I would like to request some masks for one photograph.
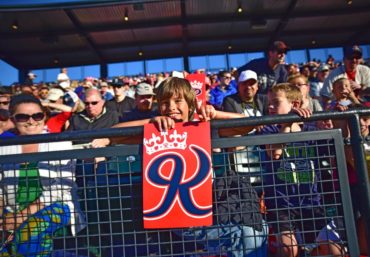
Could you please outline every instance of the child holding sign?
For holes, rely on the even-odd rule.
[[[249,183],[249,180],[244,178],[232,171],[228,171],[228,177],[215,178],[213,182],[213,190],[215,194],[214,205],[214,225],[205,227],[198,227],[180,230],[176,230],[176,234],[184,240],[195,241],[202,246],[207,253],[218,254],[222,254],[230,256],[245,256],[262,246],[266,241],[267,230],[262,219],[262,215],[259,212],[259,201],[256,193]],[[196,109],[198,116],[201,121],[207,121],[213,119],[222,119],[239,118],[246,117],[242,114],[224,112],[215,110],[212,106],[202,106],[197,109],[195,93],[192,89],[190,83],[185,79],[173,77],[164,80],[158,88],[157,92],[158,108],[161,115],[150,119],[120,123],[113,127],[124,127],[141,126],[148,123],[153,123],[159,131],[168,131],[175,128],[177,122],[192,122]],[[141,143],[143,139],[141,134],[137,137],[123,138],[99,139],[93,141],[93,147],[102,147],[108,144],[123,143]],[[226,136],[239,134],[244,134],[253,129],[253,127],[238,128],[222,129],[218,131],[221,136]],[[235,188],[230,188],[234,184]]]

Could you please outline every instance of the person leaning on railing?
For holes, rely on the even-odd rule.
[[[5,242],[1,247],[0,256],[16,255],[27,256],[50,256],[53,248],[53,235],[55,231],[70,224],[72,234],[76,234],[83,226],[83,217],[78,205],[77,199],[74,198],[76,187],[74,183],[74,160],[63,160],[32,162],[25,155],[25,162],[21,163],[0,164],[0,201],[4,207],[0,209],[0,227],[2,234],[6,234]],[[10,113],[18,136],[41,134],[45,133],[45,112],[39,100],[30,94],[21,94],[13,97],[10,103]],[[70,141],[64,142],[50,142],[37,144],[15,145],[0,147],[0,156],[6,155],[67,150],[73,148]]]

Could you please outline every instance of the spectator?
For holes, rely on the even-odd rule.
[[[360,64],[362,57],[362,50],[359,46],[355,45],[353,47],[344,47],[344,65],[341,66],[333,70],[325,80],[323,87],[320,93],[323,99],[324,108],[333,97],[332,91],[333,89],[333,82],[342,77],[349,79],[352,89],[355,91],[356,95],[362,96],[365,95],[370,95],[370,68],[364,65]]]
[[[9,109],[9,105],[10,101],[11,92],[9,92],[6,88],[2,87],[0,89],[0,109],[4,109],[8,110]]]
[[[84,102],[85,106],[85,110],[79,113],[73,114],[69,122],[70,124],[68,130],[74,131],[77,130],[91,130],[105,128],[109,128],[118,123],[118,116],[117,112],[113,111],[108,111],[104,106],[105,102],[100,93],[98,89],[88,89],[86,92]]]
[[[14,128],[14,125],[10,118],[10,114],[8,110],[6,109],[0,109],[0,139],[8,138],[10,137],[14,137],[15,135],[8,130],[10,130]]]
[[[49,90],[49,87],[45,84],[41,84],[39,88],[39,98],[41,102],[47,101],[48,94]]]
[[[345,110],[347,109],[349,105],[358,104],[360,104],[360,102],[356,96],[353,89],[352,89],[350,80],[346,78],[343,77],[338,79],[333,83],[333,91],[334,99],[336,100],[331,101],[330,105],[327,106],[327,110]],[[334,127],[336,121],[334,121]]]
[[[34,79],[38,76],[31,71],[27,74],[27,76],[25,80],[24,85],[31,86],[34,84]]]
[[[109,89],[108,84],[108,83],[104,81],[100,83],[100,91],[105,101],[109,101],[113,99],[113,94],[107,89]]]
[[[259,94],[257,94],[258,88],[259,87],[257,79],[257,75],[254,71],[246,70],[241,73],[238,80],[238,93],[229,96],[224,99],[223,104],[223,110],[227,112],[243,113],[245,116],[250,117],[261,116],[267,114],[268,112],[267,96]]]
[[[216,109],[220,110],[222,105],[223,100],[226,96],[231,95],[237,92],[235,84],[235,81],[232,81],[232,77],[229,71],[220,71],[218,75],[220,83],[217,86],[210,90],[210,94],[209,103],[215,107]]]
[[[288,78],[288,82],[293,85],[295,86],[301,91],[302,95],[302,101],[301,108],[309,109],[311,112],[315,112],[322,111],[323,109],[320,103],[317,99],[312,99],[309,94],[310,88],[309,82],[307,77],[303,75],[299,74],[297,74],[290,77]]]
[[[318,156],[309,156],[301,151],[296,151],[296,149],[307,149],[316,145],[316,141],[312,142],[303,142],[288,144],[265,145],[268,162],[265,165],[264,185],[265,191],[265,201],[268,209],[267,218],[275,231],[278,232],[278,240],[279,247],[277,256],[298,256],[299,244],[295,232],[299,230],[306,245],[319,243],[317,250],[312,248],[312,253],[316,255],[318,253],[324,255],[343,256],[342,248],[340,244],[341,240],[333,220],[328,221],[324,210],[321,206],[321,194],[319,190],[320,180],[319,168],[317,162]],[[302,96],[298,88],[287,83],[282,83],[272,87],[271,91],[268,95],[269,101],[269,113],[276,115],[287,114],[293,111],[303,117],[310,117],[310,110],[300,108]],[[295,122],[272,125],[267,125],[262,129],[261,134],[269,134],[290,133],[294,132],[315,130],[315,127]],[[317,154],[321,155],[322,151]],[[321,230],[320,234],[317,230]]]
[[[70,83],[71,83],[70,79],[67,73],[67,68],[61,68],[60,72],[57,77],[57,82],[58,84],[63,83],[65,83],[65,87],[70,87]]]
[[[193,228],[177,234],[187,240],[204,242],[204,247],[210,252],[217,247],[224,249],[235,256],[244,256],[261,246],[266,239],[267,230],[263,223],[262,216],[259,212],[259,206],[257,197],[255,192],[249,183],[243,183],[244,188],[243,195],[238,191],[240,187],[234,191],[233,196],[235,197],[231,207],[223,198],[232,193],[229,187],[232,181],[239,181],[242,179],[235,175],[227,177],[228,182],[225,184],[224,177],[214,183],[214,187],[218,190],[227,190],[220,193],[218,201],[220,204],[216,207],[215,220],[216,226]],[[162,131],[174,128],[177,122],[185,122],[192,121],[196,107],[196,103],[195,94],[187,80],[181,78],[173,77],[165,80],[158,88],[157,94],[160,114],[163,115],[154,118],[117,124],[117,127],[135,126],[142,125],[150,122],[155,124],[158,130]],[[217,111],[211,106],[204,106],[197,111],[201,120],[218,119],[237,118],[244,117],[244,115]],[[234,212],[232,218],[228,214],[229,208],[241,208],[240,203],[243,202],[243,209],[252,211],[251,215],[241,216],[238,211]],[[97,147],[105,145],[111,141],[108,139],[102,139],[93,141],[93,146]],[[134,138],[111,138],[112,142],[118,143],[122,140],[127,143],[126,139],[131,140]],[[134,140],[142,141],[142,135]]]
[[[9,233],[7,240],[0,251],[0,256],[9,256],[15,254],[25,256],[51,256],[53,249],[53,243],[51,239],[56,231],[70,225],[72,234],[76,235],[83,227],[84,220],[76,197],[76,186],[74,182],[74,160],[41,161],[37,162],[30,160],[19,164],[13,163],[2,165],[2,172],[0,178],[0,212],[2,219],[3,233]],[[26,94],[20,94],[12,98],[10,105],[10,112],[18,135],[36,135],[44,133],[45,118],[46,116],[40,101],[32,95]],[[15,145],[0,147],[0,155],[18,154],[36,152],[61,151],[71,149],[71,142],[49,142],[37,144]]]
[[[268,90],[275,84],[285,82],[287,81],[288,73],[286,69],[284,64],[287,51],[291,49],[282,41],[274,41],[268,50],[268,58],[255,59],[246,64],[238,69],[238,74],[245,70],[252,70],[256,72],[258,76],[259,88],[258,93],[267,94]]]
[[[314,99],[321,101],[320,93],[324,83],[324,81],[328,76],[330,72],[330,68],[329,65],[325,64],[323,64],[318,68],[318,72],[316,78],[311,81],[310,84],[310,96]]]
[[[144,83],[141,83],[136,86],[135,101],[136,107],[131,111],[124,113],[123,118],[119,120],[121,122],[146,119],[154,117],[159,115],[158,111],[157,110],[157,106],[154,106],[154,98],[155,94],[154,94],[152,86],[148,84]]]
[[[106,103],[106,108],[111,111],[117,112],[119,114],[119,118],[123,120],[124,113],[128,112],[135,108],[135,100],[131,98],[126,96],[126,91],[128,90],[128,86],[129,86],[126,82],[125,84],[119,79],[115,79],[110,83],[113,88],[114,92],[114,99],[111,100]]]

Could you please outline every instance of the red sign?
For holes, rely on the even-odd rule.
[[[190,74],[186,76],[186,78],[190,83],[193,89],[196,93],[197,103],[198,103],[198,107],[206,103],[206,90],[205,81],[206,75],[203,73],[199,74]]]
[[[212,225],[212,188],[210,146],[210,124],[205,122],[190,122],[186,123],[176,123],[175,128],[166,132],[159,132],[152,123],[144,125],[143,158],[143,206],[144,228],[175,228]]]

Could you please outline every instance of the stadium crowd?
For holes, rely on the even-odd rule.
[[[69,78],[67,68],[62,68],[54,83],[34,83],[35,75],[31,71],[24,83],[0,88],[0,137],[3,139],[20,135],[28,135],[44,133],[60,133],[64,131],[89,130],[141,124],[153,122],[160,128],[173,127],[175,122],[192,120],[191,116],[183,116],[170,113],[167,109],[173,108],[182,112],[186,109],[174,100],[173,106],[164,106],[163,90],[170,83],[178,83],[179,87],[185,87],[183,81],[188,73],[175,71],[171,73],[149,74],[145,76],[122,76],[111,79],[86,78],[82,81],[73,81]],[[296,64],[286,64],[285,59],[289,46],[281,41],[275,41],[266,51],[267,57],[253,60],[238,68],[227,71],[223,70],[215,74],[200,69],[196,73],[206,73],[207,105],[196,108],[202,119],[248,117],[294,113],[307,118],[313,113],[321,111],[343,111],[353,108],[370,108],[370,68],[364,64],[361,47],[355,45],[344,47],[344,60],[334,60],[331,56],[325,61],[311,61],[300,66]],[[350,136],[346,121],[325,120],[307,124],[296,123],[254,127],[246,129],[242,134],[265,134],[286,133],[321,129],[342,128],[344,139]],[[309,238],[313,242],[324,241],[329,244],[321,244],[316,253],[312,248],[312,254],[332,254],[336,256],[346,256],[340,244],[340,233],[335,233],[335,223],[323,224],[318,221],[311,227],[329,228],[332,232],[327,234],[325,238]],[[281,232],[277,239],[282,248],[275,256],[298,256],[298,248],[299,240],[290,227],[282,222],[273,230]],[[345,148],[351,188],[352,199],[362,197],[355,186],[357,182],[354,170],[353,157],[349,148]],[[359,240],[362,253],[369,254],[366,248],[366,241],[363,229],[363,217],[359,212],[359,208],[354,201],[354,213],[358,223]],[[266,202],[268,208],[280,208],[321,205],[312,200],[308,203],[296,202],[290,199],[289,203],[282,201]],[[268,212],[267,223],[271,220],[285,221],[292,216],[303,219],[313,218],[288,210],[284,213]],[[266,149],[273,149],[266,157],[276,161],[283,158],[284,152],[279,145],[265,145]],[[363,117],[360,121],[363,137],[369,136],[370,118]],[[102,139],[91,142],[94,147],[101,147],[113,143],[110,139]],[[30,148],[16,151],[20,153],[41,150],[35,146]],[[69,202],[57,207],[63,209],[76,208]],[[312,187],[301,192],[320,195]],[[57,196],[48,196],[54,205],[58,205]],[[276,193],[266,190],[266,196],[269,200]],[[289,197],[290,192],[278,188],[281,194]],[[315,211],[316,218],[323,215],[318,207]],[[272,180],[275,167],[269,167]],[[370,144],[365,143],[365,148],[370,150]],[[193,105],[186,101],[188,109]],[[84,141],[76,141],[75,143],[91,143]],[[68,224],[73,217],[63,223]],[[37,211],[30,211],[32,216]],[[181,96],[187,101],[187,96]],[[271,180],[266,179],[266,185]],[[43,126],[37,129],[32,127]],[[31,107],[26,108],[25,103]],[[22,248],[21,242],[18,249]]]

